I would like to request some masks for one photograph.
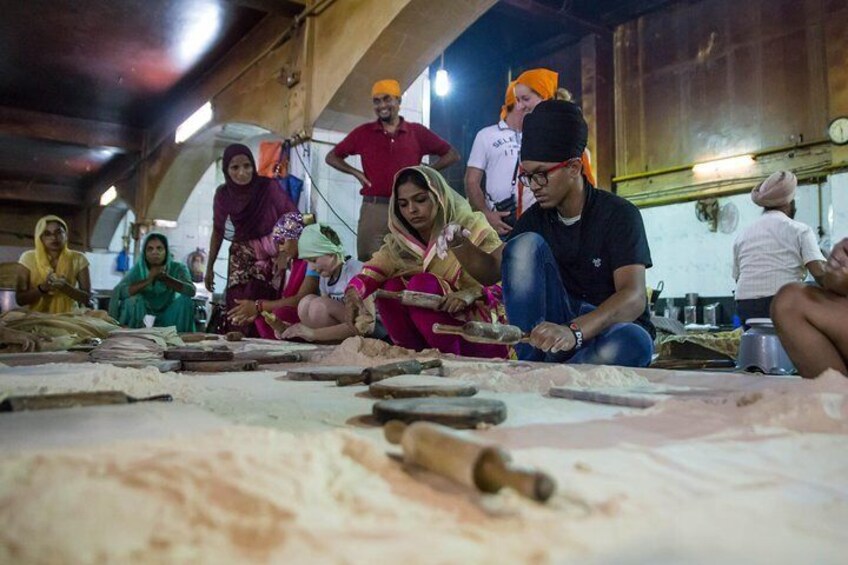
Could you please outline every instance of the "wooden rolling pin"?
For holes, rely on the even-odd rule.
[[[230,372],[253,371],[257,370],[258,364],[256,360],[239,360],[236,359],[228,361],[182,361],[182,371],[211,373],[226,372]]]
[[[418,465],[467,486],[474,487],[485,493],[496,493],[504,487],[511,487],[522,495],[540,502],[548,500],[556,489],[555,480],[545,473],[517,468],[511,464],[511,458],[508,453],[495,445],[482,442],[472,437],[462,434],[442,425],[420,421],[407,425],[395,419],[385,424],[384,431],[386,439],[393,444],[400,444],[403,448],[403,459],[405,463]]]
[[[85,392],[9,397],[0,402],[0,412],[16,412],[21,411],[66,408],[81,406],[123,404],[152,401],[158,401],[169,402],[173,400],[172,396],[168,394],[159,395],[142,398],[135,398],[119,391],[96,391],[92,392]]]
[[[519,343],[528,343],[529,335],[524,333],[519,327],[505,324],[496,324],[472,321],[459,326],[455,326],[437,323],[433,325],[432,329],[435,334],[458,335],[471,342],[487,344],[502,344],[511,345]]]
[[[401,305],[419,307],[432,310],[439,310],[444,300],[444,296],[407,290],[395,292],[380,289],[375,294],[377,298],[386,298],[400,301]]]
[[[179,334],[179,337],[186,343],[194,343],[202,341],[211,340],[219,340],[222,336],[217,334],[197,332],[184,332]]]
[[[338,378],[336,382],[338,386],[346,386],[358,384],[371,384],[395,376],[406,374],[419,374],[423,371],[429,369],[438,368],[442,366],[442,361],[439,359],[420,361],[413,359],[370,367],[365,369],[357,375],[346,375]]]
[[[164,351],[164,358],[169,360],[192,361],[230,361],[234,359],[234,353],[226,349],[210,350],[206,349],[182,347],[178,347]]]
[[[245,338],[244,334],[238,331],[232,331],[224,335],[224,336],[217,334],[198,332],[188,332],[180,333],[179,336],[185,343],[192,343],[209,340],[218,340],[223,337],[228,341],[240,341]]]

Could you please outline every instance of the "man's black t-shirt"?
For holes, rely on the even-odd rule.
[[[587,182],[585,186],[586,201],[579,221],[570,226],[564,225],[556,209],[543,209],[536,203],[520,217],[509,238],[528,232],[535,232],[542,236],[549,245],[558,264],[562,280],[569,295],[597,307],[615,293],[614,271],[623,266],[641,264],[648,268],[653,265],[641,215],[635,205],[617,195],[591,187]],[[651,322],[646,298],[646,309],[635,322],[642,326],[655,338],[655,330]]]

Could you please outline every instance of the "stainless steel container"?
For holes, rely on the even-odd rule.
[[[710,326],[718,326],[717,321],[718,315],[719,303],[714,303],[703,306],[703,323]]]
[[[686,305],[684,308],[684,324],[688,325],[697,323],[697,307],[692,305]]]
[[[760,319],[750,319],[746,321],[750,327],[741,338],[736,367],[747,372],[758,372],[773,375],[790,375],[796,372],[795,368],[783,347],[775,331],[773,324],[770,319],[764,318]]]
[[[18,307],[15,299],[15,289],[3,288],[0,291],[0,313],[7,312]]]

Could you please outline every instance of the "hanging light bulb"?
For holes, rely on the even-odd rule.
[[[441,62],[439,70],[436,73],[434,86],[436,95],[442,97],[446,96],[450,91],[450,81],[448,73],[444,68],[444,53],[441,54]]]

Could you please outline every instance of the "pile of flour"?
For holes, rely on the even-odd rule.
[[[438,357],[446,357],[434,349],[427,349],[419,352],[401,347],[392,345],[380,340],[356,336],[346,339],[320,360],[321,364],[334,365],[368,366],[408,359],[424,359]]]
[[[569,547],[568,539],[550,537],[552,512],[516,497],[508,497],[500,504],[511,508],[512,517],[493,519],[470,497],[458,492],[440,492],[404,473],[398,464],[387,457],[379,444],[342,432],[298,436],[257,428],[242,427],[179,439],[154,442],[127,442],[105,447],[17,456],[0,461],[0,562],[187,562],[220,563],[269,561],[281,563],[358,562],[401,560],[406,563],[457,562],[533,562],[548,554],[542,547]],[[521,515],[532,520],[522,524]]]
[[[828,370],[816,379],[792,379],[770,382],[769,388],[758,387],[756,391],[735,393],[720,397],[699,397],[687,399],[675,398],[659,404],[646,413],[652,416],[687,416],[693,418],[720,418],[730,425],[754,428],[779,428],[802,432],[848,434],[848,378],[835,370]]]
[[[553,386],[567,386],[576,388],[611,387],[629,388],[650,384],[648,380],[630,369],[610,366],[586,366],[557,364],[520,370],[508,369],[505,365],[482,361],[478,363],[471,362],[449,363],[449,375],[477,385],[478,389],[496,392],[537,392],[545,395]]]

